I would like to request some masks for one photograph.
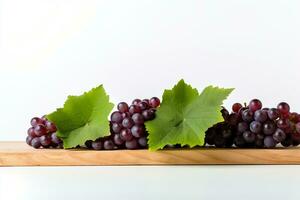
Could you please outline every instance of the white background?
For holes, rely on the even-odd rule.
[[[247,102],[252,98],[260,98],[267,107],[276,106],[279,101],[288,101],[293,110],[300,111],[299,71],[300,73],[300,2],[296,0],[188,0],[159,0],[155,1],[137,0],[114,0],[108,1],[84,0],[0,0],[0,134],[0,140],[25,140],[30,118],[48,113],[61,106],[68,95],[78,95],[91,88],[103,83],[113,102],[130,101],[136,97],[143,98],[155,96],[161,97],[164,88],[171,88],[181,77],[200,90],[210,84],[226,87],[236,87],[235,91],[226,102],[226,106],[230,106],[234,101]],[[27,185],[32,186],[27,191],[36,184],[47,184],[51,187],[63,188],[69,184],[68,193],[75,183],[68,174],[61,177],[67,182],[56,183],[52,176],[42,176],[46,173],[62,175],[69,169],[50,169],[37,171],[32,169],[0,169],[0,199],[22,199],[10,190],[20,190]],[[87,168],[74,168],[74,174],[79,173],[78,178],[88,182],[82,192],[87,193],[89,186],[96,190],[106,183],[97,183],[96,177],[103,178],[97,170],[90,174],[85,174]],[[163,179],[168,180],[176,174],[178,179],[184,179],[185,173],[189,168],[179,167],[173,175],[162,170],[156,173]],[[235,176],[241,184],[253,168],[234,168],[233,181]],[[262,193],[263,184],[272,184],[273,179],[269,177],[265,182],[258,178],[265,174],[254,176],[261,185],[255,188]],[[282,171],[287,173],[286,180],[293,176],[299,169],[292,171],[280,167],[274,176]],[[212,182],[216,170],[222,170],[222,168],[208,168]],[[151,178],[145,175],[145,187],[151,190]],[[160,195],[170,192],[170,198],[174,198],[171,193],[176,190],[161,190]],[[212,195],[223,195],[213,189],[209,184]],[[112,184],[117,177],[111,176],[108,182]],[[34,199],[29,197],[29,193],[24,193],[23,199]],[[136,171],[141,174],[146,173],[140,168]],[[297,198],[294,192],[288,199]],[[197,171],[199,179],[204,171]],[[191,192],[187,186],[182,191]],[[63,194],[64,190],[60,189],[58,194]]]

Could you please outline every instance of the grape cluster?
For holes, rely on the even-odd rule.
[[[26,143],[31,146],[35,148],[41,148],[39,147],[48,148],[62,148],[63,145],[62,142],[56,135],[57,128],[56,128],[55,124],[47,120],[45,116],[41,118],[36,117],[32,118],[31,122],[30,123],[32,127],[29,128],[27,132],[28,135],[26,139]]]
[[[224,107],[221,111],[224,119],[224,122],[219,123],[210,128],[206,132],[205,143],[209,145],[214,145],[217,147],[230,147],[234,145],[237,147],[270,148],[274,148],[278,143],[285,147],[300,145],[300,115],[294,112],[290,112],[290,106],[284,102],[278,104],[277,108],[262,108],[262,104],[260,100],[254,98],[249,104],[244,106],[239,103],[235,103],[232,107],[232,113],[229,113]]]
[[[145,128],[145,122],[154,119],[155,117],[156,108],[160,105],[160,101],[158,97],[154,97],[150,99],[139,100],[141,99],[135,99],[130,106],[124,102],[119,103],[117,107],[119,110],[112,113],[110,119],[110,129],[111,135],[104,138],[100,138],[95,141],[90,140],[85,143],[86,147],[92,149],[96,150],[100,150],[104,149],[106,150],[123,149],[142,149],[147,148],[147,136],[148,134]]]

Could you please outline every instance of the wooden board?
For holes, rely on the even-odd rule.
[[[104,151],[82,150],[68,150],[46,149],[33,149],[23,142],[0,142],[0,166],[102,166],[125,165],[191,165],[226,164],[224,165],[233,164],[300,164],[300,148],[276,149],[220,149],[210,148],[171,150],[163,150],[155,152],[151,152],[147,150],[126,150]]]

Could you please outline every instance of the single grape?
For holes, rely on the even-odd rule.
[[[57,131],[57,128],[54,123],[53,123],[49,121],[45,121],[45,125],[49,133],[52,133]]]
[[[93,141],[91,144],[92,149],[97,150],[101,150],[105,147],[102,146],[104,146],[103,143],[104,142],[98,141]]]
[[[224,129],[226,130],[222,130],[221,134],[222,132],[222,137],[226,139],[232,137],[232,135],[233,135],[231,130],[229,129]]]
[[[234,105],[233,103],[232,110],[234,113],[238,113],[241,108],[243,107],[242,104],[238,103],[235,103]]]
[[[221,111],[223,119],[226,120],[227,120],[230,114],[229,113],[227,109],[223,107]]]
[[[31,146],[37,149],[41,147],[41,145],[40,138],[38,137],[34,138],[31,140]]]
[[[288,147],[292,145],[293,143],[293,141],[291,135],[287,135],[285,140],[281,142],[281,145],[285,147]]]
[[[113,123],[112,126],[112,131],[115,133],[120,133],[120,132],[122,129],[123,128],[122,125],[121,125],[117,123]]]
[[[122,140],[127,141],[129,141],[133,139],[133,136],[130,129],[123,129],[120,134]]]
[[[137,149],[138,147],[138,143],[136,139],[132,139],[131,141],[126,141],[125,145],[127,149]]]
[[[273,139],[277,142],[279,143],[285,140],[286,136],[285,132],[283,130],[279,129],[277,129],[273,135]]]
[[[257,121],[263,123],[268,119],[268,116],[267,111],[261,110],[257,110],[256,112],[255,110],[254,117],[255,121]]]
[[[149,105],[153,108],[157,108],[160,104],[160,99],[156,97],[152,97],[149,102]]]
[[[46,148],[49,147],[52,141],[51,142],[51,137],[46,135],[44,135],[40,137],[40,142],[42,146]]]
[[[26,143],[31,146],[31,142],[34,137],[33,137],[29,135],[26,137]]]
[[[267,121],[267,122],[263,124],[263,133],[266,135],[271,135],[275,132],[276,128],[276,124],[272,121]]]
[[[262,127],[261,123],[257,121],[253,121],[252,123],[251,121],[250,128],[251,132],[256,133],[260,133],[262,129]]]
[[[93,141],[92,140],[88,140],[85,142],[85,146],[90,149],[92,149],[92,145]]]
[[[250,131],[247,131],[243,133],[243,137],[246,142],[249,143],[253,143],[255,140],[255,134],[254,133]]]
[[[142,137],[138,139],[138,144],[142,147],[147,147],[147,138],[146,137]]]
[[[57,144],[61,144],[62,142],[62,140],[58,138],[56,133],[52,133],[51,135],[51,139],[53,143]]]
[[[125,113],[129,111],[129,108],[127,103],[123,102],[119,103],[117,107],[118,109],[121,113]]]
[[[112,141],[110,140],[106,140],[105,142],[104,140],[104,145],[103,145],[105,150],[112,150],[116,148],[116,147]]]
[[[143,115],[139,113],[136,113],[132,115],[132,119],[134,123],[140,125],[144,123],[144,119]]]
[[[246,146],[246,142],[243,137],[244,136],[238,136],[234,139],[234,143],[236,147],[240,147],[241,148]]]
[[[279,119],[277,122],[277,127],[281,129],[285,129],[289,127],[289,121],[285,119]]]
[[[38,125],[44,125],[44,120],[40,119],[42,118],[35,117],[31,119],[31,123],[32,127],[36,127]]]
[[[220,148],[225,146],[225,141],[226,143],[225,138],[222,137],[222,135],[216,135],[214,139],[214,143],[216,147]]]
[[[275,108],[271,108],[273,109],[269,109],[268,112],[268,116],[270,120],[274,120],[278,119],[279,115],[280,115],[278,110]]]
[[[255,142],[255,147],[258,148],[263,148],[264,146],[264,140],[262,139],[256,139]]]
[[[138,107],[143,111],[147,109],[149,108],[147,107],[149,107],[147,103],[142,101],[143,102],[138,103]]]
[[[130,118],[125,118],[124,120],[123,118],[122,125],[125,129],[126,128],[130,129],[134,124],[133,120]]]
[[[227,120],[228,124],[233,125],[231,126],[236,126],[238,124],[239,120],[239,115],[236,113],[231,113],[228,118]]]
[[[293,112],[293,114],[292,112],[289,116],[289,120],[294,123],[297,123],[298,121],[298,113]]]
[[[262,104],[260,100],[256,99],[254,99],[250,101],[249,106],[249,110],[253,112],[254,112],[261,109],[262,108]]]
[[[240,133],[242,133],[248,130],[249,129],[249,125],[245,122],[242,122],[238,123],[237,127],[237,131]]]
[[[276,145],[276,143],[272,136],[266,136],[264,139],[264,146],[267,148],[274,148]]]
[[[120,145],[124,144],[125,141],[123,140],[122,139],[120,135],[121,134],[115,134],[113,138],[115,144],[120,146]]]
[[[132,105],[138,105],[139,102],[140,104],[141,100],[139,99],[135,99],[134,101],[133,99]]]
[[[34,130],[34,127],[30,127],[32,128],[29,128],[27,132],[28,136],[35,137],[36,137]]]
[[[154,110],[149,109],[151,110],[147,110],[143,111],[142,116],[143,114],[143,116],[146,121],[151,120],[155,118],[155,112],[152,111]]]
[[[298,122],[295,126],[296,132],[300,134],[300,122]]]
[[[263,135],[265,134],[260,133],[258,134],[256,134],[256,140],[263,140],[265,136]]]
[[[121,113],[117,111],[116,111],[112,113],[111,116],[111,122],[120,123],[122,122],[123,118]]]
[[[150,100],[148,99],[143,99],[142,102],[145,102],[149,107],[150,105]]]
[[[35,126],[34,131],[35,135],[39,137],[47,134],[47,130],[45,126],[40,124]]]
[[[143,126],[138,125],[135,125],[131,128],[131,132],[134,137],[139,138],[144,135],[145,130]]]
[[[242,119],[247,122],[249,122],[253,121],[253,112],[251,110],[247,109],[248,110],[244,110],[242,113]]]
[[[214,145],[214,139],[216,135],[217,134],[215,129],[214,128],[210,128],[206,131],[205,138],[205,143],[207,143],[209,145]]]
[[[285,115],[283,114],[288,114],[290,110],[290,106],[285,102],[282,102],[278,104],[277,108],[281,115],[282,114]]]
[[[137,105],[131,105],[129,108],[129,112],[132,116],[134,113],[141,113],[142,112],[141,108]]]

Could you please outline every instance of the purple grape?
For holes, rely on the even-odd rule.
[[[254,120],[259,122],[264,123],[268,118],[268,116],[267,111],[261,110],[257,110],[254,114]]]
[[[137,105],[142,101],[139,99],[135,99],[134,101],[133,99],[132,105]]]
[[[120,134],[122,140],[127,141],[129,141],[133,139],[133,136],[130,129],[123,129]]]
[[[247,131],[243,133],[243,137],[246,142],[249,143],[253,143],[255,140],[255,134],[249,131]]]
[[[142,114],[143,116],[146,121],[151,120],[155,118],[155,111],[151,109],[149,110],[142,111],[144,112]]]
[[[148,99],[143,99],[142,102],[145,102],[149,107],[150,103],[150,100]]]
[[[45,125],[49,133],[52,133],[57,131],[57,127],[54,125],[55,124],[49,121],[47,121],[46,120]]]
[[[142,137],[138,139],[138,142],[141,147],[147,147],[147,138],[146,137]]]
[[[137,105],[131,105],[129,108],[129,113],[132,115],[136,113],[141,113],[142,112],[141,108]]]
[[[35,126],[34,131],[35,135],[39,137],[47,134],[47,130],[45,126],[40,124]]]
[[[253,121],[252,123],[251,121],[250,128],[251,132],[256,133],[260,133],[262,128],[262,127],[261,123],[257,121]]]
[[[129,117],[131,117],[131,114],[128,112],[124,112],[126,113],[122,113],[122,119]]]
[[[278,119],[279,115],[279,111],[275,108],[271,108],[273,109],[269,109],[268,112],[268,116],[270,120],[274,120]]]
[[[112,126],[112,131],[115,133],[120,133],[120,132],[122,129],[123,128],[122,125],[121,125],[117,123],[113,123]]]
[[[276,128],[276,126],[274,122],[272,121],[267,121],[267,122],[263,124],[263,133],[266,135],[271,135],[275,132]]]
[[[279,119],[277,122],[277,127],[281,129],[285,129],[289,127],[289,121],[285,119]]]
[[[34,138],[31,140],[31,146],[37,149],[41,147],[41,145],[40,138],[38,137]]]
[[[231,113],[228,118],[227,120],[228,124],[232,126],[236,126],[238,124],[239,120],[239,115],[235,113]]]
[[[138,147],[138,143],[136,139],[132,139],[131,141],[126,141],[125,145],[127,149],[137,149]]]
[[[134,137],[139,138],[144,135],[144,131],[145,131],[144,127],[139,125],[135,125],[131,128],[131,132]]]
[[[46,148],[50,146],[51,144],[51,137],[46,135],[44,135],[40,137],[40,142],[42,146]]]
[[[28,136],[35,137],[36,137],[35,132],[33,127],[29,128],[27,132]]]
[[[247,109],[243,111],[242,114],[242,119],[247,122],[249,122],[253,121],[253,112],[248,109]]]
[[[274,148],[276,145],[276,143],[272,136],[267,136],[266,138],[265,136],[264,142],[264,146],[267,148]]]
[[[160,99],[156,97],[152,97],[149,102],[150,107],[155,108],[157,108],[160,104]]]
[[[261,109],[262,108],[262,104],[260,100],[256,99],[254,99],[250,101],[249,106],[249,110],[253,112],[254,112]]]
[[[85,142],[85,146],[90,149],[92,149],[92,145],[93,141],[92,140],[88,140]]]
[[[57,144],[61,144],[62,142],[62,140],[58,138],[56,133],[52,133],[51,135],[51,139],[53,143]]]
[[[113,138],[115,144],[120,146],[120,145],[124,144],[125,141],[121,138],[120,134],[115,134]]]
[[[241,108],[243,107],[242,104],[238,103],[234,103],[232,107],[232,111],[235,113],[238,113]]]
[[[31,119],[31,123],[32,127],[36,127],[38,125],[44,125],[44,120],[40,119],[42,118],[35,117]]]
[[[295,125],[296,131],[296,132],[300,134],[300,122],[299,122]]]
[[[290,107],[286,102],[282,102],[278,104],[277,108],[280,113],[280,114],[284,115],[288,114],[290,110]]]
[[[144,119],[143,115],[139,113],[136,113],[132,115],[132,119],[134,123],[140,125],[144,123]]]
[[[258,133],[260,134],[256,134],[256,139],[261,140],[263,140],[265,136],[263,135],[265,134]]]
[[[133,120],[130,118],[125,118],[124,120],[123,118],[122,125],[125,129],[126,128],[130,129],[134,124]]]
[[[26,138],[26,143],[31,146],[31,142],[34,137],[28,135]]]
[[[93,141],[91,144],[92,149],[97,150],[101,150],[105,147],[102,146],[104,146],[102,142],[100,141]]]
[[[123,118],[121,113],[117,111],[116,111],[112,113],[111,116],[111,122],[120,123],[122,122]]]
[[[115,149],[115,147],[114,143],[110,140],[106,140],[105,142],[104,140],[104,145],[103,145],[105,150],[111,150]]]
[[[121,113],[125,113],[129,111],[129,108],[127,103],[123,102],[119,103],[117,107],[118,109]]]
[[[242,133],[248,130],[249,126],[246,122],[240,122],[237,126],[237,131],[240,133]]]
[[[285,140],[286,136],[285,132],[283,130],[279,129],[277,129],[273,135],[273,139],[277,142],[279,143]]]
[[[143,101],[139,103],[138,106],[143,112],[145,110],[148,109],[149,105],[145,102],[144,103]]]

